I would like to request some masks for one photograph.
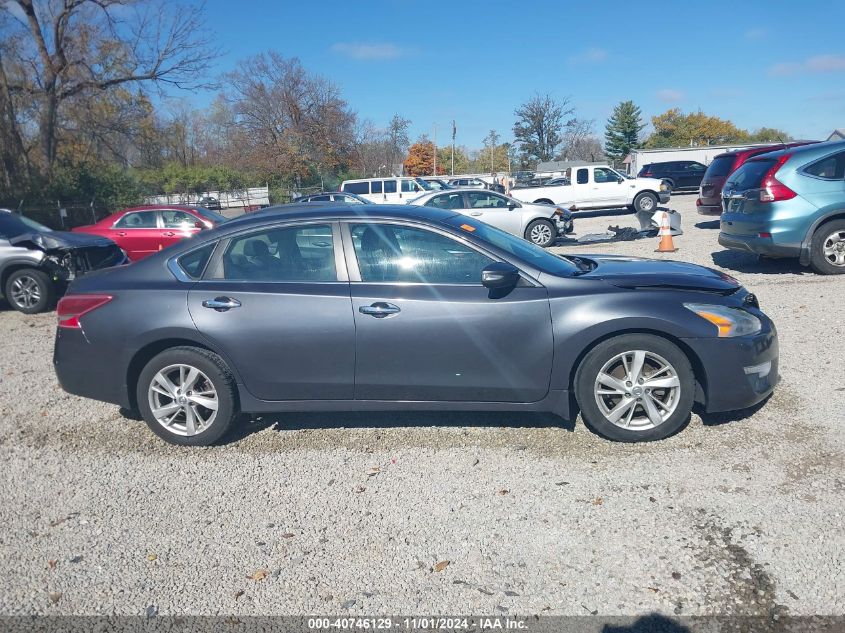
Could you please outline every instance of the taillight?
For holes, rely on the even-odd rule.
[[[696,206],[701,206],[702,204],[701,200],[702,199],[698,198],[696,200]]]
[[[762,180],[759,196],[760,202],[770,202],[786,200],[794,198],[797,194],[787,186],[782,183],[775,178],[775,174],[780,168],[791,156],[791,154],[785,154],[778,159],[775,164],[765,175]]]
[[[76,329],[81,328],[79,319],[86,314],[89,313],[111,301],[114,297],[107,295],[69,295],[61,299],[57,306],[58,327]]]

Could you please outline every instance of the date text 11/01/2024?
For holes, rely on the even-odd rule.
[[[312,630],[375,630],[430,631],[456,631],[472,629],[479,630],[524,630],[528,629],[528,624],[524,619],[492,616],[475,618],[429,617],[410,617],[400,618],[378,617],[333,618],[329,617],[315,618],[308,618],[308,628]]]

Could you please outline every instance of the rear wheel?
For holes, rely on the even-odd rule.
[[[189,347],[177,347],[161,353],[148,362],[140,374],[137,386],[137,398],[138,408],[144,420],[153,432],[169,443],[191,446],[206,446],[214,443],[225,435],[231,427],[237,411],[237,395],[234,378],[221,357],[207,350]]]
[[[554,225],[551,221],[543,219],[538,219],[531,222],[526,229],[525,234],[525,238],[529,241],[544,248],[551,246],[555,242],[556,236],[556,229]]]
[[[836,220],[820,226],[813,238],[811,246],[811,266],[818,274],[845,274],[845,220]]]
[[[12,307],[25,314],[33,314],[42,312],[51,308],[55,300],[56,293],[55,288],[49,276],[41,270],[33,269],[21,269],[12,273],[6,281],[5,296]]]
[[[628,334],[609,339],[599,344],[587,354],[578,369],[575,380],[575,393],[585,424],[593,431],[602,436],[615,441],[630,442],[659,440],[674,434],[686,424],[689,418],[694,398],[694,376],[688,358],[677,346],[660,337],[644,334]]]

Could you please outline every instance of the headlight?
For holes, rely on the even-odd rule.
[[[762,328],[762,324],[758,318],[742,309],[718,305],[685,303],[684,306],[717,327],[719,338],[743,336],[758,333]]]
[[[664,182],[661,182],[660,186],[660,190],[661,192],[665,192],[670,190],[668,185]]]

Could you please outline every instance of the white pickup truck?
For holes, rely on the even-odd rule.
[[[569,184],[562,184],[550,186],[515,188],[510,191],[510,195],[520,201],[531,203],[545,203],[563,206],[571,210],[581,210],[628,207],[640,212],[653,212],[659,203],[669,202],[670,194],[668,186],[658,179],[648,178],[629,178],[607,166],[591,165],[568,168],[567,175]]]

